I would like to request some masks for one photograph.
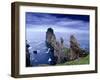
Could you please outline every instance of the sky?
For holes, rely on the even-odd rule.
[[[89,31],[89,15],[82,15],[68,14],[56,14],[44,13],[40,13],[26,12],[26,28],[34,31],[45,32],[46,32],[49,27],[53,28],[55,32],[62,32],[73,33],[71,32],[78,33],[87,33],[88,35]]]

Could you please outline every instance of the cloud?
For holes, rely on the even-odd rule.
[[[65,24],[66,23],[72,22],[74,20],[74,21],[87,21],[86,19],[84,19],[84,17],[87,17],[82,15],[80,16],[80,15],[67,15],[67,14],[47,14],[47,13],[30,13],[30,12],[28,12],[26,13],[26,22],[27,24],[37,24],[38,25],[38,24],[58,24],[61,23],[61,24],[64,23]],[[82,19],[83,18],[83,19]],[[88,19],[88,18],[87,19]]]
[[[84,15],[82,20],[82,15],[80,20],[80,18],[76,19],[78,18],[73,19],[71,15],[71,19],[68,15],[64,15],[58,14],[59,15],[55,14],[50,14],[36,13],[26,13],[26,25],[27,29],[31,29],[29,30],[44,32],[42,31],[46,32],[46,31],[49,27],[53,28],[56,32],[60,32],[73,33],[89,33],[89,20],[88,22],[85,18],[84,20]],[[81,16],[77,16],[75,17],[79,17]],[[74,14],[73,16],[75,16]]]
[[[56,20],[58,20],[56,17],[48,14],[43,14],[37,13],[39,14],[33,13],[35,14],[30,13],[28,14],[26,14],[26,23],[31,24],[38,24],[36,25],[45,24],[52,24],[56,22]]]

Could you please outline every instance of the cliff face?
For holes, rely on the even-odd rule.
[[[46,39],[47,47],[49,47],[49,45],[47,45],[52,43],[52,41],[56,41],[56,38],[54,32],[52,28],[48,28],[47,32],[46,33]]]
[[[56,38],[54,32],[52,28],[48,28],[46,34],[46,44],[47,48],[51,49],[49,50],[50,56],[50,57],[52,60],[52,62],[50,64],[54,65],[54,63],[55,65],[57,61],[54,55],[54,46],[51,44],[56,41]]]
[[[70,58],[71,60],[79,58],[80,55],[82,51],[78,42],[76,38],[72,35],[70,37]]]
[[[63,38],[61,38],[61,42],[58,42],[56,39],[56,37],[52,28],[48,28],[47,32],[46,33],[46,45],[49,49],[50,47],[50,49],[53,53],[55,58],[56,58],[56,63],[61,63],[62,61],[65,57],[65,56],[63,52],[63,46],[64,48],[63,44],[64,40],[63,42]]]

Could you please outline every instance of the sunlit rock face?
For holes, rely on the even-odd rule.
[[[79,58],[79,54],[80,55],[82,51],[80,47],[80,45],[77,40],[74,36],[75,35],[71,35],[70,38],[70,59],[73,60]]]

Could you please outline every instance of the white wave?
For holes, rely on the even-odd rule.
[[[48,62],[52,61],[50,57],[48,60]]]
[[[30,50],[33,48],[31,47],[27,48]]]
[[[46,53],[49,53],[50,49],[49,47]]]

